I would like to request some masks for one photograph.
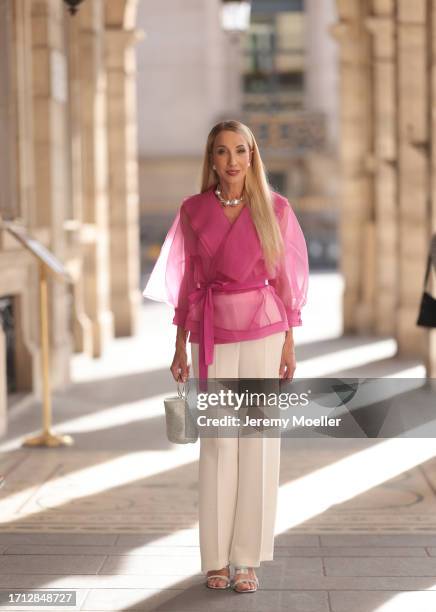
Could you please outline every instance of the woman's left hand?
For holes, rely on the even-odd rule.
[[[289,338],[284,341],[282,352],[280,366],[279,371],[279,375],[280,379],[288,380],[292,380],[296,367],[296,359],[293,340]]]

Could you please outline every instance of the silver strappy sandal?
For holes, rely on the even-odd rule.
[[[232,585],[233,590],[238,593],[249,593],[256,592],[259,586],[259,582],[256,576],[255,578],[244,578],[234,579]],[[249,574],[249,568],[246,566],[235,566],[235,576],[239,574]],[[244,582],[252,583],[254,586],[252,588],[241,590],[236,589],[235,586]]]
[[[221,590],[229,588],[231,581],[230,576],[228,576],[220,574],[212,574],[214,575],[207,576],[206,585],[208,588]],[[222,586],[213,586],[209,584],[209,580],[213,578],[217,578],[221,580],[225,580],[226,584]],[[229,570],[230,573],[230,567],[226,566]]]

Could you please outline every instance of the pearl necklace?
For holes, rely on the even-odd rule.
[[[244,196],[238,199],[239,198],[231,199],[227,200],[222,197],[221,192],[221,187],[222,186],[218,185],[214,193],[220,201],[224,206],[236,206],[240,203],[245,200]]]

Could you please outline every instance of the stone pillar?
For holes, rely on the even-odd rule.
[[[431,194],[430,229],[429,235],[436,233],[436,152],[435,148],[436,138],[436,107],[434,101],[436,101],[436,39],[435,35],[436,31],[436,0],[433,0],[431,4],[432,13],[427,17],[431,25],[431,31],[433,34],[429,42],[430,48],[430,90],[429,94],[433,102],[431,106],[430,118],[431,124],[429,129],[431,130],[430,135],[432,143],[430,163],[431,165],[431,186],[430,184]],[[429,377],[436,378],[436,330],[434,329],[428,332],[427,357],[426,363],[427,367],[427,374]],[[436,296],[436,283],[432,274],[430,289],[433,296]]]
[[[16,190],[16,117],[15,107],[13,103],[13,62],[12,58],[13,52],[13,16],[11,3],[6,0],[0,0],[0,124],[0,215],[6,218],[12,218],[17,215]]]
[[[69,190],[66,124],[67,120],[67,67],[64,43],[64,4],[59,0],[40,0],[32,2],[33,119],[33,136],[35,175],[35,192],[33,222],[30,226],[32,231],[42,237],[45,244],[62,262],[65,258],[65,241],[64,224],[68,208]],[[69,327],[70,300],[68,287],[64,283],[52,281],[50,285],[49,303],[50,315],[51,379],[53,386],[62,385],[69,381],[69,365],[71,353],[71,339]],[[37,277],[37,266],[33,272]],[[35,304],[38,296],[35,291]]]
[[[141,32],[113,27],[107,27],[105,37],[106,49],[108,124],[109,198],[110,251],[111,279],[111,308],[114,316],[115,336],[128,336],[136,333],[138,322],[139,306],[141,302],[141,295],[139,289],[140,272],[139,233],[139,214],[137,146],[136,89],[135,85],[136,69],[134,44],[141,38]]]
[[[398,109],[398,142],[399,236],[398,248],[399,271],[399,289],[396,313],[397,319],[397,339],[400,354],[425,357],[428,331],[415,325],[421,293],[428,245],[429,231],[430,162],[429,164],[430,130],[429,120],[430,84],[427,53],[431,42],[428,31],[428,21],[431,16],[427,13],[428,2],[424,0],[417,0],[412,4],[406,0],[397,0],[397,5]]]
[[[6,361],[7,357],[6,352],[6,337],[0,320],[0,437],[5,435],[7,431],[7,372]]]
[[[373,112],[374,130],[373,157],[372,164],[374,168],[374,200],[376,221],[375,232],[375,243],[377,262],[375,273],[375,312],[374,329],[380,335],[396,335],[396,319],[395,315],[399,283],[398,265],[397,186],[397,99],[396,90],[395,5],[394,0],[372,0],[372,16],[364,19],[368,30],[373,36]]]
[[[369,14],[368,0],[337,0],[337,5],[339,21],[329,29],[339,44],[340,96],[340,128],[341,138],[339,150],[341,169],[340,222],[341,268],[345,284],[343,303],[345,332],[359,331],[366,332],[372,328],[374,315],[375,242],[374,238],[373,181],[371,165],[372,145],[372,93],[370,36],[365,27],[363,21]]]
[[[339,84],[337,58],[337,46],[333,40],[325,34],[329,26],[336,18],[335,0],[304,0],[304,16],[305,54],[304,58],[305,70],[304,76],[305,108],[307,110],[323,113],[327,118],[326,127],[326,148],[331,152],[336,153],[338,142],[338,99],[339,95],[338,88]]]
[[[104,54],[104,6],[102,0],[88,0],[81,5],[78,14],[73,18],[80,19],[79,49],[81,146],[83,193],[83,219],[82,238],[84,261],[84,302],[86,315],[90,319],[92,328],[92,355],[97,358],[101,355],[107,342],[113,337],[113,316],[110,310],[109,224],[108,197],[107,122],[107,83]]]
[[[82,134],[80,86],[80,20],[76,17],[68,16],[66,26],[66,39],[68,51],[69,95],[69,150],[71,173],[71,183],[70,187],[71,197],[70,221],[67,225],[69,257],[69,270],[74,279],[74,285],[72,289],[72,331],[74,348],[75,352],[85,352],[91,357],[93,353],[93,342],[92,323],[85,311],[84,298],[84,283],[85,275],[81,239],[83,232],[83,201],[82,158]]]
[[[26,0],[17,0],[8,4],[11,19],[10,54],[11,63],[10,72],[11,83],[7,89],[11,96],[11,106],[14,110],[9,117],[9,130],[14,133],[16,140],[15,145],[7,152],[15,156],[15,180],[9,180],[10,191],[7,195],[16,203],[12,214],[31,227],[35,225],[36,206],[35,201],[35,182],[33,112],[32,84],[33,80],[32,51],[32,5]],[[35,309],[37,282],[34,265],[25,265],[23,261],[23,250],[14,240],[7,237],[6,232],[2,232],[0,239],[0,265],[2,269],[0,275],[0,295],[13,295],[14,299],[15,347],[14,345],[16,383],[17,391],[38,391],[38,328]]]
[[[33,223],[34,209],[35,180],[33,134],[32,76],[32,31],[31,4],[25,0],[17,0],[7,4],[12,13],[12,22],[13,32],[11,36],[13,67],[10,72],[12,81],[10,91],[12,98],[14,112],[10,114],[9,120],[14,122],[16,142],[10,151],[16,154],[16,181],[9,180],[9,186],[16,189],[15,196],[11,195],[16,201],[16,209],[13,216],[17,216],[29,223]]]

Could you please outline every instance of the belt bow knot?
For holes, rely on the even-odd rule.
[[[204,299],[202,321],[200,321],[199,346],[199,376],[201,382],[207,379],[208,367],[213,362],[214,342],[214,315],[213,292],[218,291],[230,292],[245,291],[252,289],[263,287],[268,284],[268,280],[264,278],[250,282],[236,282],[217,279],[200,283],[196,282],[196,288],[189,295],[189,301],[194,304]]]

